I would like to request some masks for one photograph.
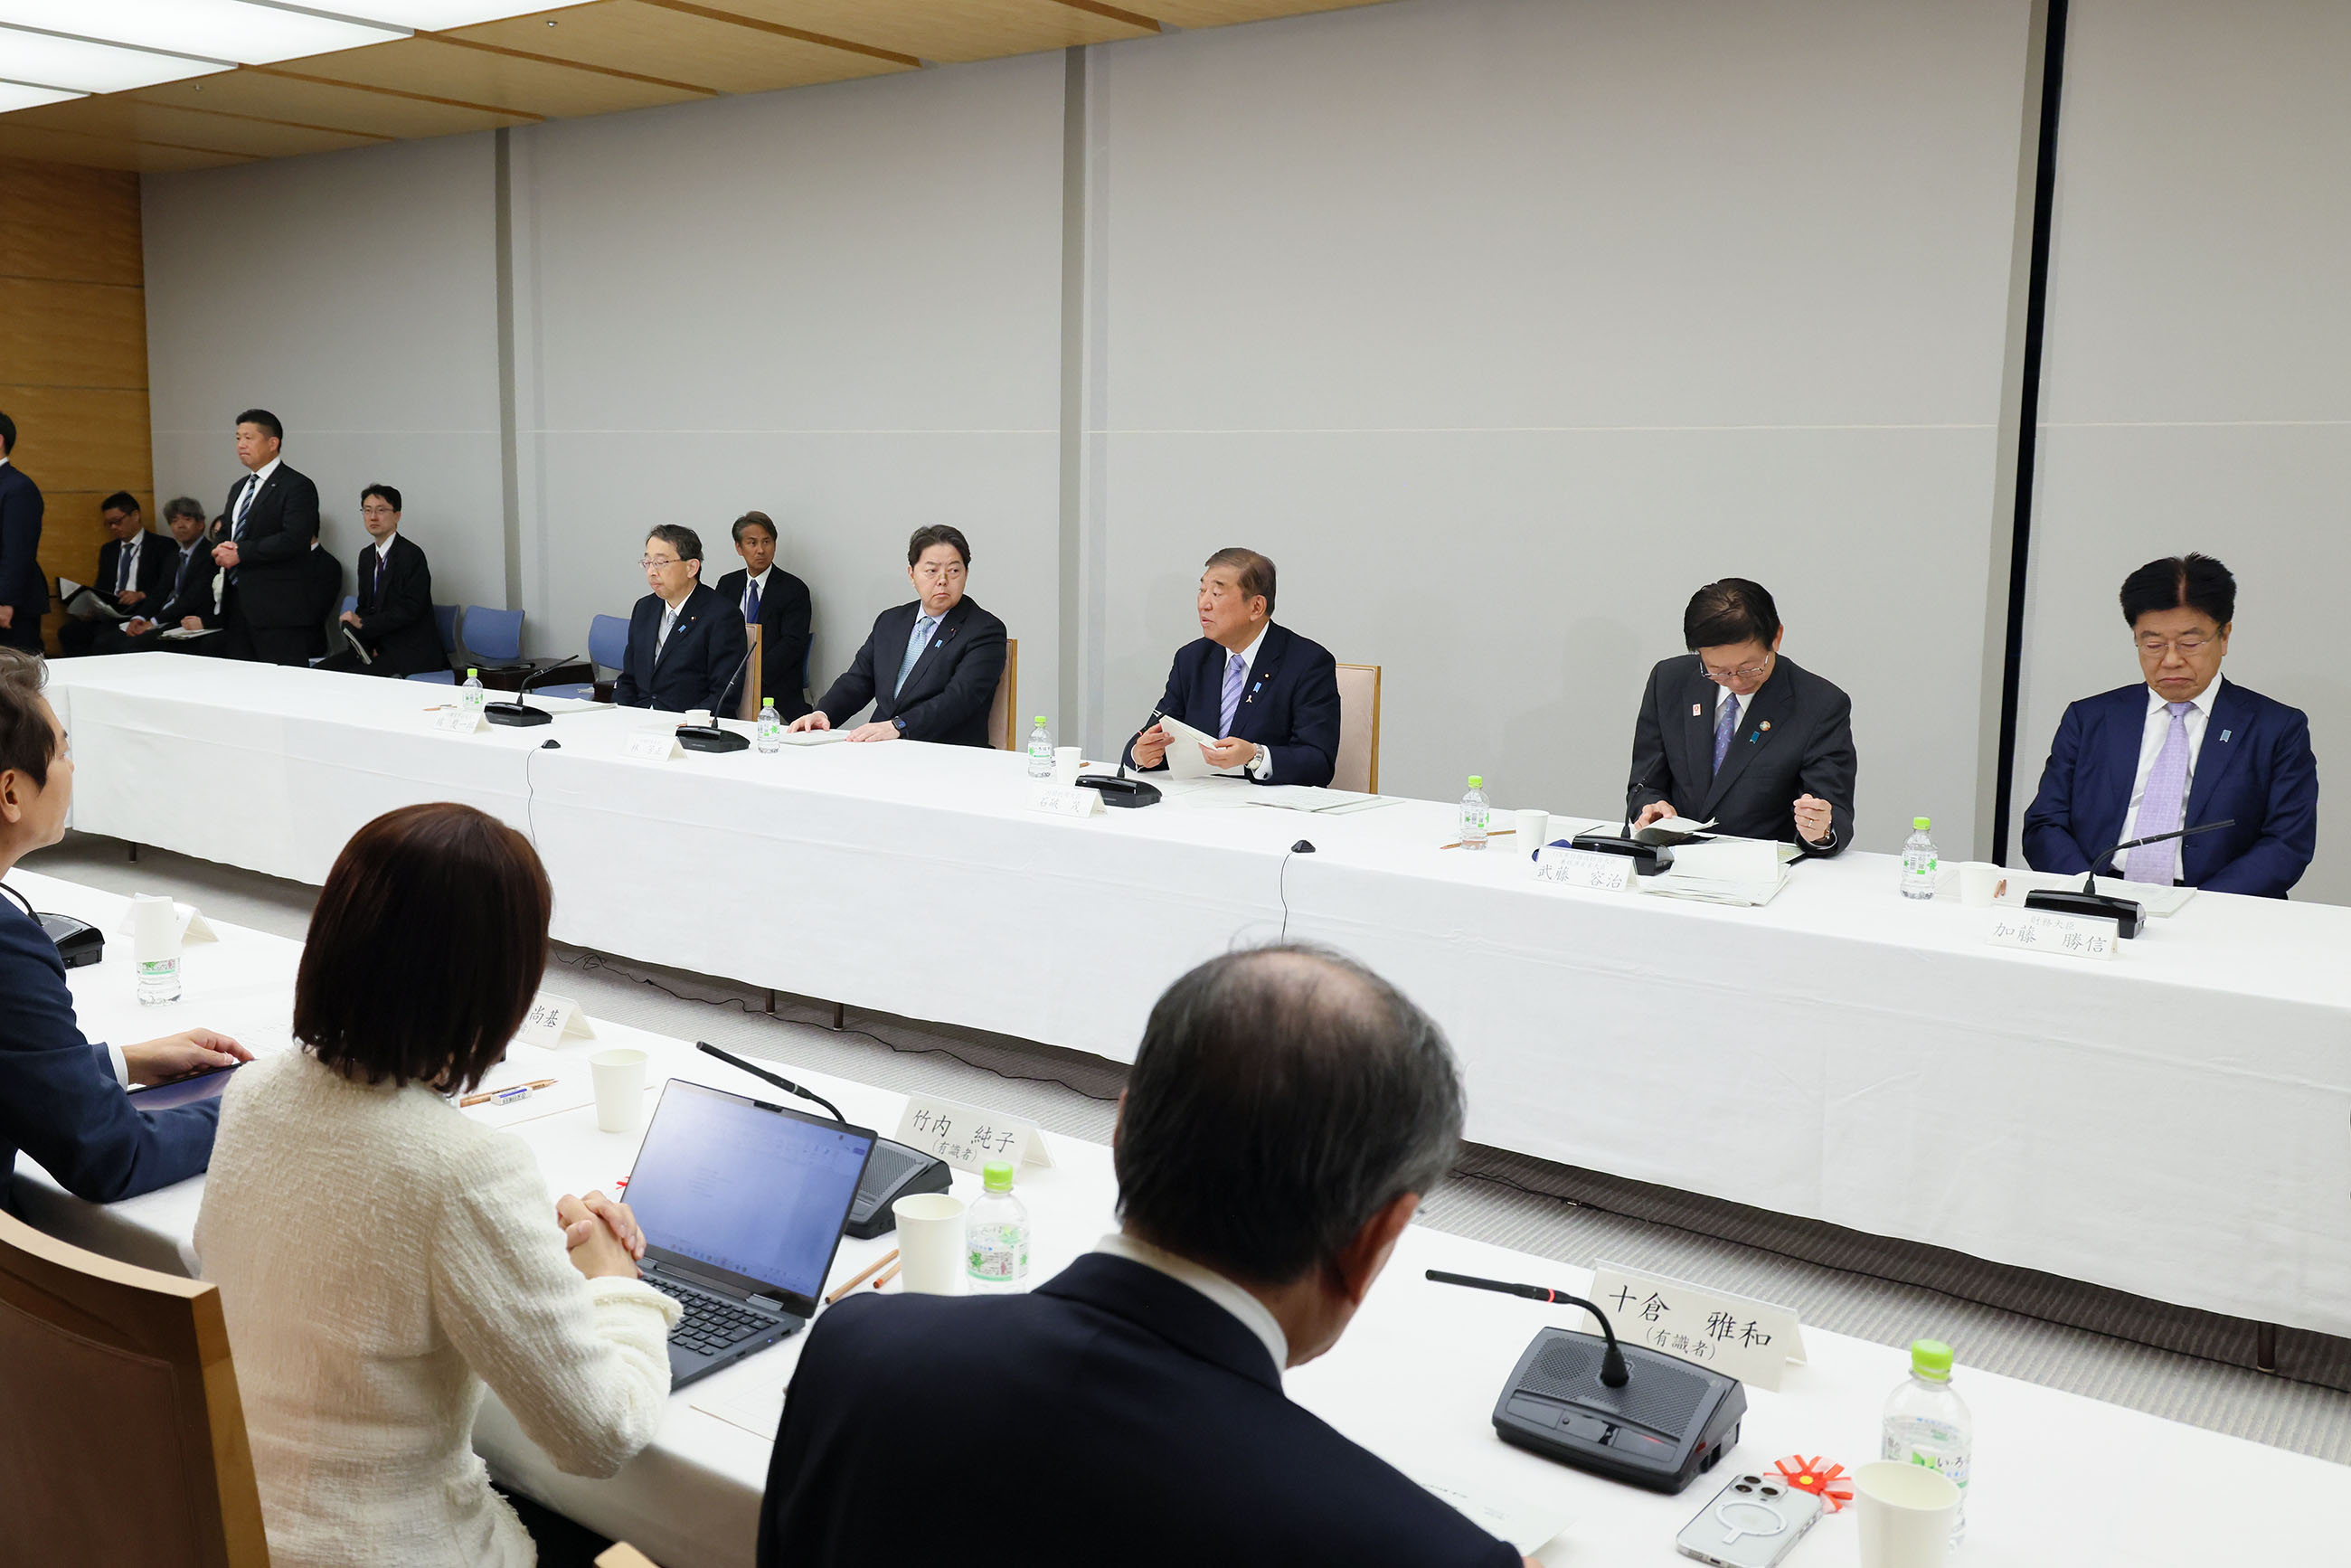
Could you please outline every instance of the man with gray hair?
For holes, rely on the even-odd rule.
[[[1225,955],[1181,977],[1155,1004],[1121,1104],[1114,1145],[1122,1228],[1033,1293],[983,1298],[855,1295],[818,1318],[790,1387],[768,1480],[758,1552],[759,1568],[812,1568],[891,1560],[909,1542],[952,1542],[958,1563],[986,1565],[1348,1563],[1420,1568],[1518,1568],[1513,1550],[1283,1396],[1280,1371],[1319,1357],[1340,1339],[1422,1199],[1453,1163],[1464,1113],[1459,1077],[1441,1032],[1412,1003],[1370,971],[1333,953],[1294,944]],[[952,1487],[907,1482],[967,1471],[973,1452],[966,1422],[925,1419],[945,1396],[1019,1441],[1003,1463]],[[970,1529],[976,1486],[1004,1523]]]

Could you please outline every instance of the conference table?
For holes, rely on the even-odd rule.
[[[2105,963],[1990,946],[1991,910],[1899,897],[1895,858],[1856,852],[1793,866],[1789,886],[1758,908],[1544,883],[1507,836],[1481,853],[1458,849],[1451,804],[1398,799],[1341,813],[1265,808],[1242,786],[1077,819],[1034,810],[1021,755],[904,742],[635,758],[629,740],[674,716],[568,703],[547,726],[452,735],[432,727],[448,688],[154,653],[58,662],[50,685],[78,758],[76,827],[317,884],[352,831],[384,810],[424,800],[466,800],[530,833],[554,880],[556,938],[607,954],[1131,1061],[1152,1000],[1186,967],[1235,946],[1285,936],[1336,945],[1395,981],[1443,1024],[1465,1067],[1470,1138],[1485,1145],[2266,1322],[2351,1335],[2351,908],[2200,894]],[[1497,781],[1505,805],[1539,804],[1541,780]]]
[[[1721,1464],[1677,1497],[1645,1492],[1573,1470],[1500,1443],[1489,1425],[1494,1398],[1528,1341],[1544,1325],[1577,1326],[1577,1315],[1525,1301],[1426,1282],[1428,1267],[1588,1292],[1589,1271],[1415,1225],[1337,1348],[1285,1377],[1288,1396],[1413,1476],[1506,1512],[1566,1521],[1535,1554],[1544,1564],[1670,1568],[1675,1537],[1729,1476],[1797,1455],[1855,1466],[1874,1458],[1880,1405],[1907,1370],[1905,1352],[1809,1328],[1779,1391],[1751,1385],[1741,1437]],[[2194,1564],[2338,1561],[2351,1505],[2351,1469],[1970,1368],[1962,1343],[1955,1382],[1972,1406],[1978,1427],[1962,1565]],[[476,1425],[475,1445],[496,1478],[606,1535],[631,1541],[665,1568],[739,1568],[750,1563],[774,1429],[805,1336],[797,1336],[672,1396],[653,1444],[605,1481],[561,1475],[492,1396]],[[216,940],[187,948],[180,1002],[140,1007],[125,940],[110,942],[105,961],[68,975],[88,1036],[131,1041],[196,1025],[227,1028],[261,1053],[292,1048],[287,1033],[299,944],[220,924]],[[628,1173],[640,1134],[600,1132],[587,1086],[587,1054],[617,1044],[649,1051],[648,1112],[672,1076],[773,1100],[775,1090],[674,1039],[593,1019],[594,1037],[556,1050],[558,1086],[517,1104],[461,1113],[496,1121],[528,1144],[554,1195],[611,1186]],[[99,1252],[169,1271],[201,1272],[192,1247],[203,1178],[106,1207],[75,1200],[20,1158],[14,1192],[20,1212],[43,1228]],[[1114,1226],[1115,1185],[1107,1147],[1049,1134],[1051,1166],[1023,1166],[1017,1189],[1032,1212],[1034,1282],[1052,1274]],[[908,1477],[909,1485],[960,1485],[987,1475],[1050,1508],[1052,1480],[1020,1470],[1022,1428],[1047,1416],[951,1398],[939,1407],[970,1428],[971,1475]],[[40,909],[73,915],[110,931],[124,923],[127,899],[20,870],[8,879]],[[782,1071],[835,1102],[852,1122],[889,1134],[905,1106],[904,1096],[785,1064]],[[1823,1519],[1791,1560],[1823,1568],[1859,1561],[1851,1513]],[[843,1242],[831,1282],[845,1282],[892,1247],[889,1237]],[[907,1541],[909,1561],[936,1555],[940,1542]],[[954,1190],[976,1197],[977,1180],[958,1172]]]

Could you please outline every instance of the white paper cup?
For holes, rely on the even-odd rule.
[[[1942,1568],[1963,1496],[1957,1485],[1940,1472],[1919,1465],[1883,1460],[1860,1465],[1853,1473],[1858,1518],[1859,1558],[1862,1568]]]
[[[1081,748],[1077,747],[1061,747],[1054,749],[1054,782],[1063,787],[1073,785],[1079,776],[1081,764]]]
[[[1961,903],[1966,907],[1990,907],[1994,904],[1999,886],[2008,874],[2005,868],[1987,862],[1961,862],[1958,868]]]
[[[1520,810],[1515,812],[1515,831],[1518,847],[1523,856],[1531,859],[1548,840],[1549,812],[1539,810]]]
[[[900,1253],[899,1287],[904,1292],[952,1295],[966,1294],[966,1202],[952,1194],[917,1194],[897,1199],[892,1206]]]
[[[647,1054],[640,1049],[621,1047],[598,1051],[590,1056],[598,1124],[601,1130],[613,1133],[634,1132],[643,1120]]]
[[[712,711],[705,709],[695,709],[685,712],[680,721],[683,725],[695,727],[709,727],[712,722]]]

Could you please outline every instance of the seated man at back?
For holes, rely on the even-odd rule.
[[[360,494],[361,518],[371,543],[359,553],[353,609],[340,613],[339,632],[344,629],[368,651],[371,660],[361,660],[340,636],[338,651],[319,667],[400,677],[449,669],[433,615],[431,575],[425,552],[401,531],[402,497],[396,487],[373,483]]]
[[[2220,677],[2235,609],[2235,579],[2218,559],[2194,553],[2149,562],[2126,579],[2119,599],[2136,644],[2143,681],[2070,704],[2060,723],[2036,796],[2024,818],[2023,847],[2034,870],[2081,874],[2109,845],[2210,821],[2232,821],[2228,828],[2127,851],[2121,865],[2098,868],[2131,881],[2283,898],[2306,870],[2314,853],[2319,785],[2305,714]]]
[[[218,528],[208,528],[203,505],[193,497],[180,497],[166,504],[163,515],[174,546],[172,569],[163,595],[150,613],[137,615],[113,632],[113,646],[102,635],[99,652],[165,650],[207,653],[215,651],[219,637],[166,638],[166,631],[216,632],[221,626],[219,573],[213,558],[213,539]]]
[[[1328,786],[1332,779],[1342,728],[1335,660],[1323,647],[1270,621],[1277,590],[1274,562],[1256,551],[1237,548],[1219,550],[1206,562],[1195,607],[1203,636],[1177,652],[1157,711],[1218,739],[1197,749],[1216,768],[1238,767],[1259,783]],[[1163,768],[1171,737],[1155,721],[1133,742],[1130,760],[1140,769]]]
[[[1515,1568],[1518,1554],[1407,1478],[1285,1398],[1280,1371],[1318,1358],[1339,1340],[1421,1200],[1456,1158],[1463,1097],[1450,1051],[1433,1022],[1376,976],[1333,954],[1290,946],[1225,955],[1180,978],[1155,1005],[1122,1103],[1114,1145],[1122,1228],[1034,1292],[998,1297],[855,1294],[817,1318],[791,1384],[772,1458],[757,1548],[759,1568],[820,1568],[900,1561],[907,1542],[954,1542],[953,1560],[974,1568],[1346,1563],[1355,1568]],[[923,1418],[942,1392],[1019,1422],[1018,1461],[990,1470],[985,1484],[1010,1527],[970,1531],[971,1487],[908,1485],[909,1478],[968,1473],[970,1436],[956,1423]]]
[[[990,708],[1008,655],[1005,623],[965,595],[970,561],[968,542],[956,528],[935,524],[914,531],[907,547],[908,576],[918,600],[882,612],[852,663],[810,711],[791,723],[795,731],[837,727],[872,702],[869,720],[845,736],[855,742],[902,738],[987,747]]]
[[[648,532],[641,564],[651,591],[635,605],[613,700],[619,705],[674,712],[707,709],[716,717],[727,714],[732,695],[739,691],[748,649],[740,614],[699,580],[703,560],[703,546],[695,529],[676,525],[660,525]]]
[[[100,549],[97,575],[89,587],[120,610],[135,614],[150,607],[169,580],[177,553],[172,541],[146,530],[136,497],[119,490],[100,502],[101,519],[110,538]],[[69,616],[57,630],[62,654],[78,655],[118,651],[119,638],[106,635],[122,632],[120,622]]]
[[[747,630],[755,625],[760,628],[760,696],[772,701],[779,718],[789,722],[810,711],[802,691],[811,626],[811,602],[806,584],[777,564],[778,535],[774,522],[766,514],[754,509],[732,523],[732,540],[746,567],[725,574],[715,586],[721,599],[739,607]]]

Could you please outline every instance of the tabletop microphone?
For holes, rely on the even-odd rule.
[[[551,710],[531,706],[521,700],[535,683],[574,661],[578,655],[567,655],[532,672],[523,679],[517,689],[516,700],[487,703],[483,710],[488,722],[496,725],[528,727],[549,724],[554,716]]]
[[[1154,708],[1145,722],[1122,748],[1115,775],[1086,775],[1076,779],[1077,787],[1097,789],[1105,806],[1128,809],[1145,807],[1158,802],[1163,799],[1162,791],[1153,783],[1127,777],[1127,758],[1139,737],[1164,716],[1163,710]]]
[[[1569,841],[1572,849],[1633,859],[1636,875],[1653,876],[1670,869],[1674,858],[1670,846],[1643,841],[1635,837],[1634,800],[1648,785],[1656,765],[1653,759],[1630,780],[1625,794],[1625,810],[1623,829],[1619,835],[1590,831],[1573,835]]]
[[[2098,893],[2095,887],[2098,869],[2119,852],[2143,845],[2168,841],[2234,825],[2231,818],[2117,842],[2092,859],[2082,889],[2048,889],[2027,893],[2024,907],[2055,914],[2115,920],[2118,938],[2132,939],[2144,928],[2145,908],[2138,901]]]
[[[754,650],[747,648],[745,656],[722,690],[714,706],[712,721],[705,725],[679,725],[676,729],[676,737],[681,747],[688,750],[714,753],[738,751],[748,748],[749,739],[739,733],[726,728],[717,722],[717,714],[723,711],[726,697],[747,669]]]
[[[1427,1269],[1426,1278],[1432,1281],[1503,1293],[1544,1302],[1573,1305],[1589,1312],[1600,1324],[1606,1344],[1598,1375],[1599,1384],[1608,1388],[1622,1388],[1629,1380],[1629,1372],[1611,1323],[1604,1312],[1590,1301],[1546,1287],[1504,1281]]]
[[[830,1101],[775,1072],[756,1065],[741,1057],[716,1047],[706,1041],[696,1041],[698,1050],[799,1097],[820,1106],[837,1121],[847,1125],[847,1118]]]

